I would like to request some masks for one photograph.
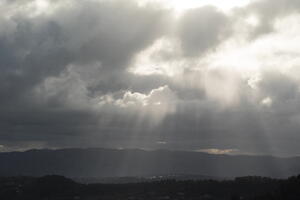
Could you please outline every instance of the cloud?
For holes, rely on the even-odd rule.
[[[114,148],[144,148],[148,149],[161,148],[190,150],[201,149],[219,153],[233,153],[235,149],[253,154],[295,155],[300,153],[298,148],[299,112],[299,63],[299,6],[297,1],[261,0],[224,12],[212,6],[200,6],[184,10],[179,14],[157,2],[118,1],[96,0],[78,3],[73,1],[44,1],[36,1],[1,1],[0,32],[0,142],[7,150],[22,150],[30,148],[50,148],[100,146]]]
[[[123,75],[125,81],[129,76],[126,71],[127,66],[133,55],[150,44],[163,33],[163,27],[169,12],[146,6],[140,7],[133,0],[123,4],[115,1],[88,1],[79,4],[67,1],[51,2],[52,13],[39,13],[31,15],[35,1],[3,2],[7,10],[1,21],[0,44],[1,48],[0,61],[1,72],[0,82],[2,119],[3,117],[1,139],[10,140],[15,137],[25,141],[40,140],[34,137],[39,132],[44,135],[43,140],[47,141],[51,135],[61,135],[76,134],[85,130],[97,131],[98,123],[97,114],[92,111],[98,103],[98,97],[109,91],[114,91],[122,89]],[[111,83],[111,79],[120,79],[119,83]],[[47,123],[56,125],[49,131]],[[87,128],[86,124],[93,124]],[[27,115],[26,120],[21,119]],[[63,117],[74,115],[74,117]]]
[[[28,13],[22,13],[4,20],[7,25],[12,27],[9,33],[3,33],[0,40],[1,52],[2,79],[8,87],[2,87],[2,93],[6,93],[18,95],[17,97],[28,90],[30,90],[48,77],[56,76],[63,72],[69,64],[75,64],[80,65],[83,67],[97,62],[101,62],[101,74],[107,74],[107,76],[111,76],[125,70],[128,63],[133,55],[141,49],[150,44],[159,36],[163,28],[163,22],[166,15],[161,10],[141,8],[133,2],[129,2],[123,5],[115,2],[87,2],[79,4],[74,2],[69,8],[62,3],[52,15],[45,15],[31,17]],[[126,25],[129,21],[131,29],[127,29]]]
[[[176,106],[178,99],[176,93],[169,88],[167,85],[152,90],[148,94],[144,94],[136,92],[126,91],[121,99],[113,99],[113,97],[101,99],[103,100],[98,103],[102,106],[106,106],[108,104],[124,109],[125,112],[130,113],[130,112],[137,113],[141,117],[145,118],[150,117],[151,123],[156,125],[160,124],[167,115],[174,114],[176,111]]]
[[[178,26],[178,33],[183,51],[183,54],[189,56],[196,56],[209,50],[212,50],[227,37],[230,31],[230,26],[228,26],[229,22],[229,18],[224,14],[216,9],[217,8],[210,6],[206,6],[208,7],[203,7],[186,11],[180,19]]]
[[[267,34],[274,31],[274,23],[280,18],[297,13],[299,13],[300,8],[300,4],[299,1],[295,0],[288,1],[282,0],[258,0],[260,1],[255,1],[244,8],[242,8],[242,13],[249,16],[256,16],[258,21],[257,25],[251,32],[251,36],[252,38],[256,38],[262,35]]]
[[[261,104],[268,107],[272,106],[273,101],[272,100],[270,97],[268,97],[264,98],[261,102]]]
[[[201,150],[197,150],[197,152],[203,152],[211,154],[232,154],[238,151],[237,149],[199,149]]]

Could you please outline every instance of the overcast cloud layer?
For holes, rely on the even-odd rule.
[[[179,11],[158,1],[134,0],[97,0],[73,1],[69,0],[51,1],[42,0],[18,1],[5,0],[0,3],[0,151],[24,150],[34,148],[93,147],[191,150],[215,153],[252,154],[269,154],[283,156],[300,155],[300,87],[300,0],[263,0],[251,1],[244,5],[225,10],[215,5],[201,5]]]

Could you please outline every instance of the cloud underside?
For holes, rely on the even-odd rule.
[[[60,1],[35,0],[37,1],[4,1],[0,3],[0,151],[21,150],[31,148],[49,148],[97,146],[113,148],[136,148],[155,149],[160,148],[202,151],[219,154],[236,152],[253,154],[300,155],[299,143],[300,117],[299,68],[300,16],[300,4],[298,0],[259,0],[225,12],[214,6],[206,5],[185,10],[179,15],[173,10],[153,1],[124,1],[107,0],[75,2],[66,0]]]

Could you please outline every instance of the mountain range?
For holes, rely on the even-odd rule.
[[[0,153],[0,176],[41,176],[49,174],[55,174],[70,177],[95,177],[99,178],[110,177],[144,177],[167,176],[171,177],[179,174],[183,177],[184,175],[188,176],[219,177],[229,178],[241,176],[264,176],[278,178],[283,178],[300,173],[300,157],[283,158],[270,156],[229,155],[216,155],[200,152],[157,150],[149,151],[137,149],[125,149],[121,150],[97,148],[79,149],[65,149],[51,150],[47,149],[41,150],[30,150],[23,152],[4,152]]]

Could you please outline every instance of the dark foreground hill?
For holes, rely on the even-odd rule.
[[[130,177],[143,176],[181,174],[203,175],[207,176],[220,177],[254,176],[281,177],[285,178],[300,173],[300,157],[288,158],[280,158],[268,156],[242,156],[214,155],[196,152],[186,152],[159,150],[155,151],[133,150],[117,150],[94,148],[96,149],[73,149],[51,150],[32,150],[24,152],[16,152],[0,153],[0,176],[41,176],[49,174],[56,174],[71,177],[117,177],[132,176]]]
[[[234,180],[218,181],[213,180],[191,181],[183,181],[167,180],[155,182],[124,184],[80,184],[61,176],[52,175],[39,178],[27,177],[20,177],[0,178],[0,198],[6,200],[96,200],[115,200],[119,199],[126,200],[194,200],[259,200],[296,200],[300,199],[300,176],[291,178],[284,180],[274,179],[259,177],[241,177]]]

